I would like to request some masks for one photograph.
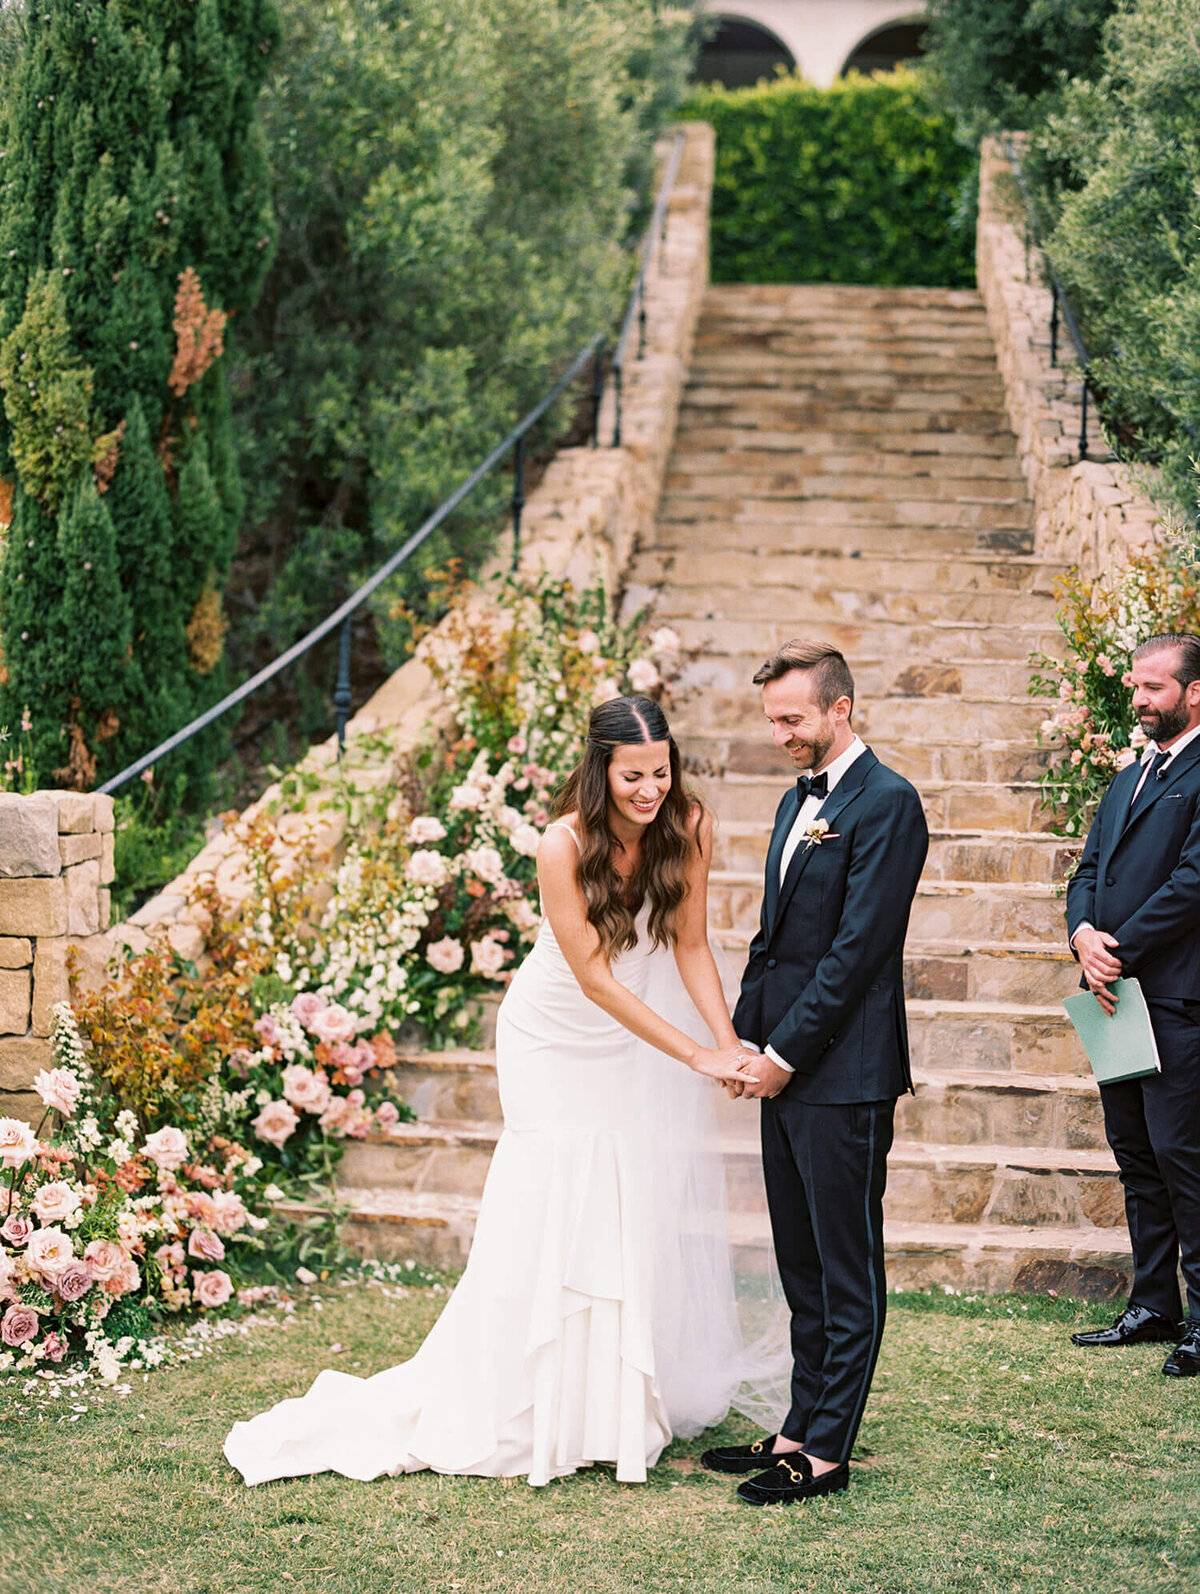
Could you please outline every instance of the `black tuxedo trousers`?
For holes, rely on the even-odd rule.
[[[1135,806],[1132,800],[1143,772],[1136,763],[1117,775],[1103,797],[1067,894],[1068,935],[1072,939],[1085,923],[1115,936],[1123,974],[1139,979],[1147,1001],[1162,1066],[1161,1075],[1101,1087],[1106,1135],[1120,1170],[1134,1260],[1133,1303],[1175,1318],[1180,1315],[1178,1271],[1181,1258],[1191,1317],[1200,1322],[1200,739],[1179,751],[1157,779],[1150,773]]]
[[[909,912],[926,854],[928,835],[919,797],[912,786],[866,751],[850,766],[818,812],[828,826],[822,840],[799,845],[781,882],[780,863],[800,805],[792,790],[780,802],[768,857],[761,924],[752,944],[733,1024],[740,1038],[771,1048],[796,1070],[783,1091],[761,1107],[764,1172],[777,1261],[791,1313],[792,1404],[781,1431],[821,1459],[839,1462],[850,1456],[871,1383],[883,1331],[886,1302],[882,1207],[896,1096],[910,1087],[902,957]]]

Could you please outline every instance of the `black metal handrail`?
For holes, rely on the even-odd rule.
[[[1079,455],[1081,462],[1087,455],[1089,421],[1090,357],[1065,289],[1045,250],[1038,244],[1043,270],[1051,290],[1050,335],[1050,361],[1052,369],[1058,366],[1059,320],[1065,324],[1080,367],[1081,379],[1081,402],[1079,444]],[[1028,252],[1033,227],[1034,205],[1014,143],[1010,138],[1006,143],[1007,156],[1025,203],[1026,215],[1026,256],[1028,276]]]
[[[333,698],[339,758],[344,751],[346,726],[352,711],[351,668],[353,616],[372,595],[431,536],[511,450],[514,454],[513,487],[510,503],[512,522],[512,563],[515,570],[519,556],[522,514],[525,504],[525,441],[529,433],[591,361],[591,444],[598,447],[599,418],[604,389],[604,356],[608,336],[598,332],[577,352],[560,378],[467,478],[386,561],[333,612],[278,657],[199,716],[97,788],[100,793],[112,793],[174,751],[260,689],[340,627],[338,673]],[[639,268],[628,302],[612,363],[615,405],[612,447],[620,446],[622,383],[627,346],[635,313],[639,324],[638,360],[645,356],[645,282],[656,238],[665,240],[667,208],[683,147],[684,131],[679,128],[659,188],[653,213],[639,249]]]

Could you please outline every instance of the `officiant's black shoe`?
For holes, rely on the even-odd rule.
[[[1123,1311],[1109,1328],[1073,1334],[1070,1338],[1075,1345],[1085,1347],[1116,1347],[1140,1343],[1162,1343],[1179,1340],[1183,1326],[1176,1320],[1132,1304]]]
[[[848,1488],[848,1463],[844,1462],[819,1476],[815,1476],[809,1459],[799,1452],[777,1457],[773,1467],[740,1485],[736,1492],[739,1499],[746,1503],[757,1506],[779,1503],[789,1503],[839,1492]]]
[[[1189,1319],[1183,1338],[1167,1358],[1162,1369],[1164,1375],[1179,1378],[1200,1375],[1200,1320],[1193,1321]]]
[[[700,1465],[709,1470],[720,1474],[741,1475],[755,1472],[771,1464],[775,1435],[771,1435],[750,1444],[709,1449],[700,1456]]]

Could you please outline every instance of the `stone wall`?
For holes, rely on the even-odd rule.
[[[1035,506],[1036,549],[1042,556],[1078,566],[1090,578],[1124,562],[1130,551],[1156,541],[1160,512],[1134,482],[1128,469],[1112,459],[1093,412],[1089,425],[1089,458],[1079,460],[1080,380],[1068,334],[1061,328],[1059,368],[1050,366],[1050,291],[1040,276],[1037,249],[1027,252],[1024,219],[1010,165],[999,141],[987,140],[983,145],[977,243],[977,271],[1004,384],[1009,417],[1017,437],[1022,466]]]
[[[554,458],[524,508],[520,567],[531,574],[542,568],[587,585],[600,573],[615,591],[635,546],[650,541],[707,278],[709,209],[714,153],[712,130],[691,122],[684,127],[684,148],[669,204],[665,243],[656,248],[646,286],[646,348],[641,361],[630,356],[625,375],[621,447],[565,448]],[[0,1038],[0,1089],[14,1093],[0,1110],[23,1115],[37,1100],[21,1093],[48,1056],[45,1017],[66,986],[47,975],[39,988],[36,959],[60,971],[70,936],[87,934],[83,977],[94,978],[118,943],[140,949],[152,933],[165,931],[180,955],[195,957],[203,940],[188,899],[198,880],[212,875],[223,895],[235,902],[250,886],[235,826],[214,834],[181,875],[125,923],[107,930],[107,881],[111,879],[112,800],[55,793],[12,799],[0,815],[0,859],[6,832],[39,834],[38,866],[9,889],[0,879],[0,1018],[20,1025],[18,1041]],[[397,761],[414,748],[443,712],[427,666],[413,658],[384,683],[349,723],[342,774],[362,790],[393,780]],[[242,817],[247,820],[270,809],[285,841],[311,830],[320,849],[335,849],[345,824],[344,811],[328,806],[328,790],[338,768],[334,738],[311,749],[297,769],[321,782],[293,812],[275,784]],[[613,436],[614,398],[610,387],[601,408],[601,443]],[[75,883],[76,910],[69,910],[68,881],[85,869],[92,905],[85,911],[83,876]],[[511,542],[501,538],[493,568],[505,568],[511,557]],[[60,904],[34,919],[34,901]]]
[[[45,791],[31,796],[0,794],[0,1116],[34,1117],[40,1105],[28,1087],[39,1070],[52,1066],[50,1037],[53,1005],[68,998],[67,955],[73,950],[81,967],[94,966],[112,950],[105,934],[109,926],[109,884],[113,877],[114,812],[112,797]]]

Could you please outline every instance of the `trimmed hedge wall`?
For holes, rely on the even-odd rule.
[[[821,91],[792,76],[744,90],[705,89],[692,95],[680,115],[709,122],[716,130],[717,147],[712,226],[712,279],[716,282],[831,282],[855,284],[973,286],[976,156],[955,141],[951,119],[932,110],[918,75],[904,70],[868,78],[854,74]]]

